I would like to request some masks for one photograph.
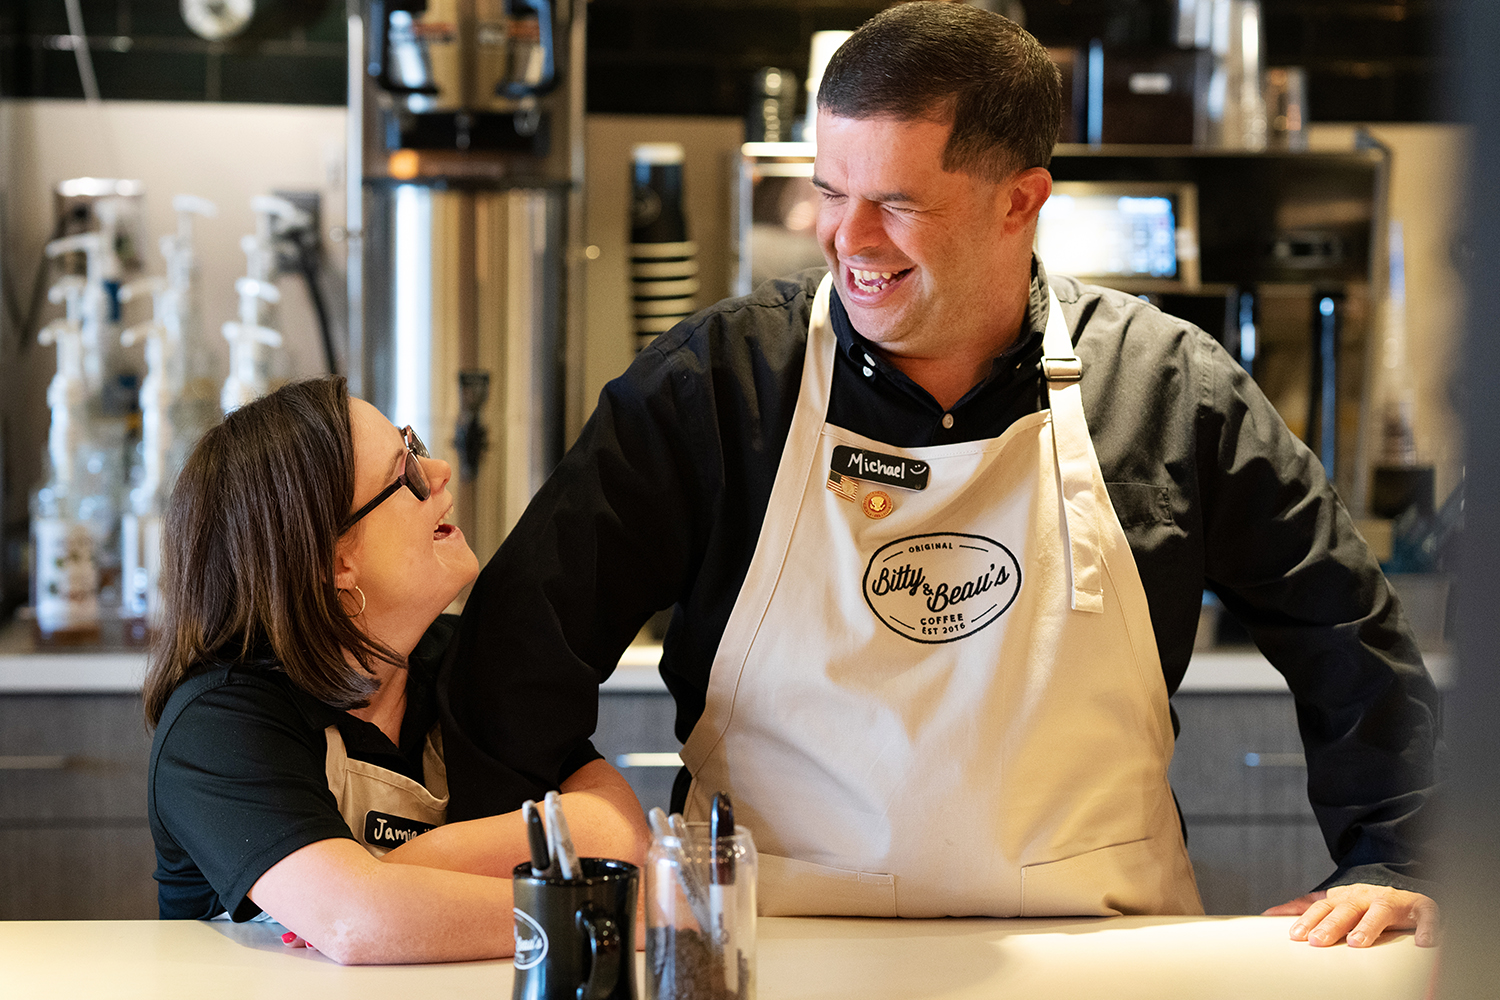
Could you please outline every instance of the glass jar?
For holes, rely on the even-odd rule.
[[[735,836],[710,839],[708,823],[687,823],[685,836],[654,836],[648,855],[645,880],[647,1000],[750,1000],[755,997],[756,902],[757,856],[751,834],[744,826],[735,826]]]

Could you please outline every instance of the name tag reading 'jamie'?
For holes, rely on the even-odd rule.
[[[364,832],[365,842],[374,847],[393,849],[434,828],[432,824],[377,811],[371,810],[366,813]]]
[[[839,474],[895,487],[917,491],[926,489],[931,468],[925,462],[848,446],[835,446],[829,471]]]

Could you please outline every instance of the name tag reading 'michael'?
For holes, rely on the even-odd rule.
[[[919,491],[927,487],[930,470],[929,465],[925,462],[848,446],[835,446],[829,471],[843,475],[905,489]]]

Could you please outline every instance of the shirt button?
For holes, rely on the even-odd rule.
[[[873,377],[874,372],[872,368],[868,366],[864,366],[862,370],[864,375],[867,377]]]
[[[869,365],[874,365],[874,360],[871,356],[866,353],[864,356],[865,363]]]
[[[954,416],[950,413],[945,413],[942,418],[941,423],[945,429],[951,429],[954,425]]]

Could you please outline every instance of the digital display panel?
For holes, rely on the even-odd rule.
[[[1194,199],[1181,188],[1147,185],[1059,182],[1039,215],[1036,242],[1037,252],[1049,272],[1088,278],[1121,279],[1190,286],[1197,284]]]

